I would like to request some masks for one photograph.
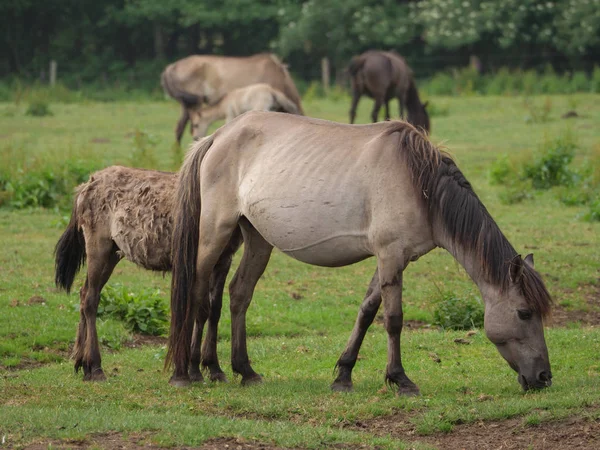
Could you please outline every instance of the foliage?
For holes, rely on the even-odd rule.
[[[106,316],[115,318],[124,322],[131,331],[151,335],[161,335],[167,332],[169,310],[166,302],[160,290],[143,290],[137,293],[132,292],[125,286],[118,284],[105,286],[101,294],[101,300],[98,309],[98,317],[104,317]]]
[[[573,184],[575,180],[575,173],[568,168],[574,157],[577,145],[571,134],[567,133],[553,141],[549,142],[542,146],[542,150],[537,153],[532,162],[525,164],[523,173],[526,178],[530,179],[534,188],[539,189],[546,189],[556,186],[569,186]]]
[[[530,123],[544,123],[550,121],[550,115],[552,111],[552,103],[551,98],[547,97],[540,103],[535,102],[535,101],[528,97],[526,97],[523,103],[528,112],[525,118],[525,122]]]
[[[450,329],[457,330],[475,328],[482,328],[484,323],[484,307],[483,303],[479,297],[472,295],[459,296],[451,292],[447,292],[442,295],[442,299],[437,304],[434,311],[434,324],[438,325],[445,329]]]
[[[133,150],[130,158],[132,166],[142,168],[153,169],[157,167],[157,161],[154,153],[157,143],[156,137],[142,130],[136,129],[133,138]],[[175,157],[179,157],[176,154]]]
[[[54,114],[50,111],[48,103],[46,101],[39,99],[41,100],[36,100],[31,102],[27,108],[26,115],[38,117],[53,115]]]

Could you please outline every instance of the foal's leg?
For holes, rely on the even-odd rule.
[[[361,96],[360,92],[353,90],[352,96],[352,100],[350,112],[350,124],[353,124],[355,120],[357,107]]]
[[[210,310],[208,321],[207,335],[202,346],[201,357],[202,366],[209,369],[211,381],[228,381],[219,364],[217,352],[218,323],[220,318],[222,306],[222,299],[225,282],[232,262],[233,256],[242,243],[242,237],[239,228],[232,237],[228,245],[214,269],[211,277],[210,286]]]
[[[419,388],[406,376],[401,360],[400,339],[403,323],[402,298],[402,276],[406,263],[400,260],[401,251],[390,250],[384,255],[378,255],[378,267],[380,283],[385,310],[384,322],[388,337],[388,359],[385,378],[388,383],[397,385],[399,395],[419,395]]]
[[[244,245],[244,253],[238,269],[230,285],[230,304],[232,327],[232,370],[242,376],[242,385],[259,382],[263,379],[252,369],[247,352],[246,337],[246,322],[245,318],[247,309],[251,301],[255,286],[267,266],[273,248],[246,220],[242,226]]]
[[[80,295],[80,309],[85,320],[85,325],[80,324],[77,340],[75,368],[76,372],[82,366],[84,373],[84,381],[102,381],[106,379],[101,366],[101,358],[96,326],[96,317],[101,291],[120,259],[115,249],[112,239],[99,238],[94,240],[87,240],[86,247],[88,268],[86,281]],[[80,334],[83,334],[83,353],[79,345],[82,340]]]
[[[186,106],[182,104],[181,107],[181,116],[177,123],[175,131],[177,143],[179,144],[181,143],[181,139],[185,129],[185,127],[189,119],[189,112]]]
[[[336,367],[338,375],[330,388],[335,391],[352,391],[352,385],[351,374],[358,357],[359,351],[367,331],[374,319],[382,301],[378,270],[376,270],[360,308],[352,333],[347,344],[346,348],[336,363]]]

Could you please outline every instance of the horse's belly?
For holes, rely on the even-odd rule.
[[[296,202],[274,199],[259,201],[245,210],[246,217],[263,237],[272,245],[293,258],[310,264],[324,266],[341,266],[351,264],[372,256],[368,243],[367,233],[362,224],[362,214],[351,208],[337,208],[330,203],[324,202],[316,205],[314,201]]]

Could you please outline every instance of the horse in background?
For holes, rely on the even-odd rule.
[[[422,104],[419,97],[412,71],[403,58],[395,52],[369,50],[361,55],[353,57],[347,69],[351,77],[352,101],[350,112],[350,124],[354,123],[355,119],[357,106],[361,96],[366,95],[372,97],[375,101],[371,117],[373,122],[377,122],[381,106],[385,106],[385,120],[390,120],[389,101],[394,98],[398,98],[400,118],[404,118],[404,108],[408,109],[407,121],[429,133],[431,128],[428,114],[426,110],[427,102]]]
[[[76,373],[83,368],[84,381],[102,381],[106,379],[101,364],[101,358],[96,327],[96,318],[101,291],[118,263],[124,258],[145,269],[161,272],[171,271],[171,239],[173,227],[172,209],[177,183],[177,173],[112,166],[91,175],[88,181],[78,187],[70,221],[55,248],[55,285],[67,292],[71,290],[76,275],[87,259],[87,277],[80,291],[80,320],[73,355]],[[220,265],[215,266],[214,275],[211,279],[211,311],[201,310],[195,319],[194,344],[191,348],[189,379],[200,382],[203,378],[199,364],[209,370],[211,380],[226,380],[225,376],[219,365],[216,348],[218,322],[220,318],[223,288],[233,255],[242,242],[234,236]],[[208,319],[208,327],[204,347],[200,350],[200,341],[204,325]]]
[[[284,112],[294,114],[301,114],[301,111],[296,104],[289,99],[280,91],[265,83],[258,83],[245,87],[236,89],[228,93],[215,105],[206,107],[197,107],[190,110],[190,118],[192,130],[192,134],[195,139],[205,136],[209,126],[215,121],[224,119],[229,122],[239,115],[252,110]]]
[[[177,61],[167,66],[161,75],[161,84],[165,92],[181,104],[181,115],[175,130],[177,142],[180,143],[186,125],[190,118],[190,110],[201,107],[203,103],[214,105],[228,93],[235,89],[258,83],[265,83],[280,91],[295,104],[298,110],[303,114],[300,95],[286,67],[274,54],[263,53],[247,57],[232,57],[212,55],[193,55]]]

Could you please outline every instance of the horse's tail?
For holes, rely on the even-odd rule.
[[[165,93],[173,98],[187,107],[192,107],[200,103],[200,96],[187,92],[179,87],[177,81],[173,79],[173,75],[174,65],[172,64],[165,68],[161,75],[161,85]]]
[[[362,54],[358,56],[354,56],[351,60],[348,66],[348,72],[349,72],[351,76],[355,76],[362,68],[365,62],[365,59]]]
[[[276,55],[271,53],[269,55],[271,59],[276,65],[282,73],[283,79],[283,86],[282,93],[286,96],[288,100],[294,103],[297,111],[296,114],[304,115],[304,113],[301,102],[301,98],[299,93],[293,80],[287,68],[287,65],[282,62]]]
[[[199,239],[199,225],[201,208],[200,187],[200,165],[205,155],[213,143],[214,137],[210,135],[194,144],[188,153],[180,171],[177,191],[175,201],[173,234],[172,239],[172,270],[171,293],[171,324],[165,366],[186,367],[190,357],[191,338],[193,321],[191,316],[193,308],[191,293],[195,278]]]
[[[73,208],[69,224],[57,243],[54,250],[55,258],[55,285],[69,293],[73,284],[76,275],[86,260],[85,241],[84,235],[78,224],[76,208],[76,198]]]
[[[272,94],[274,101],[283,111],[292,114],[302,114],[296,104],[289,99],[283,93],[276,89],[272,89]]]

